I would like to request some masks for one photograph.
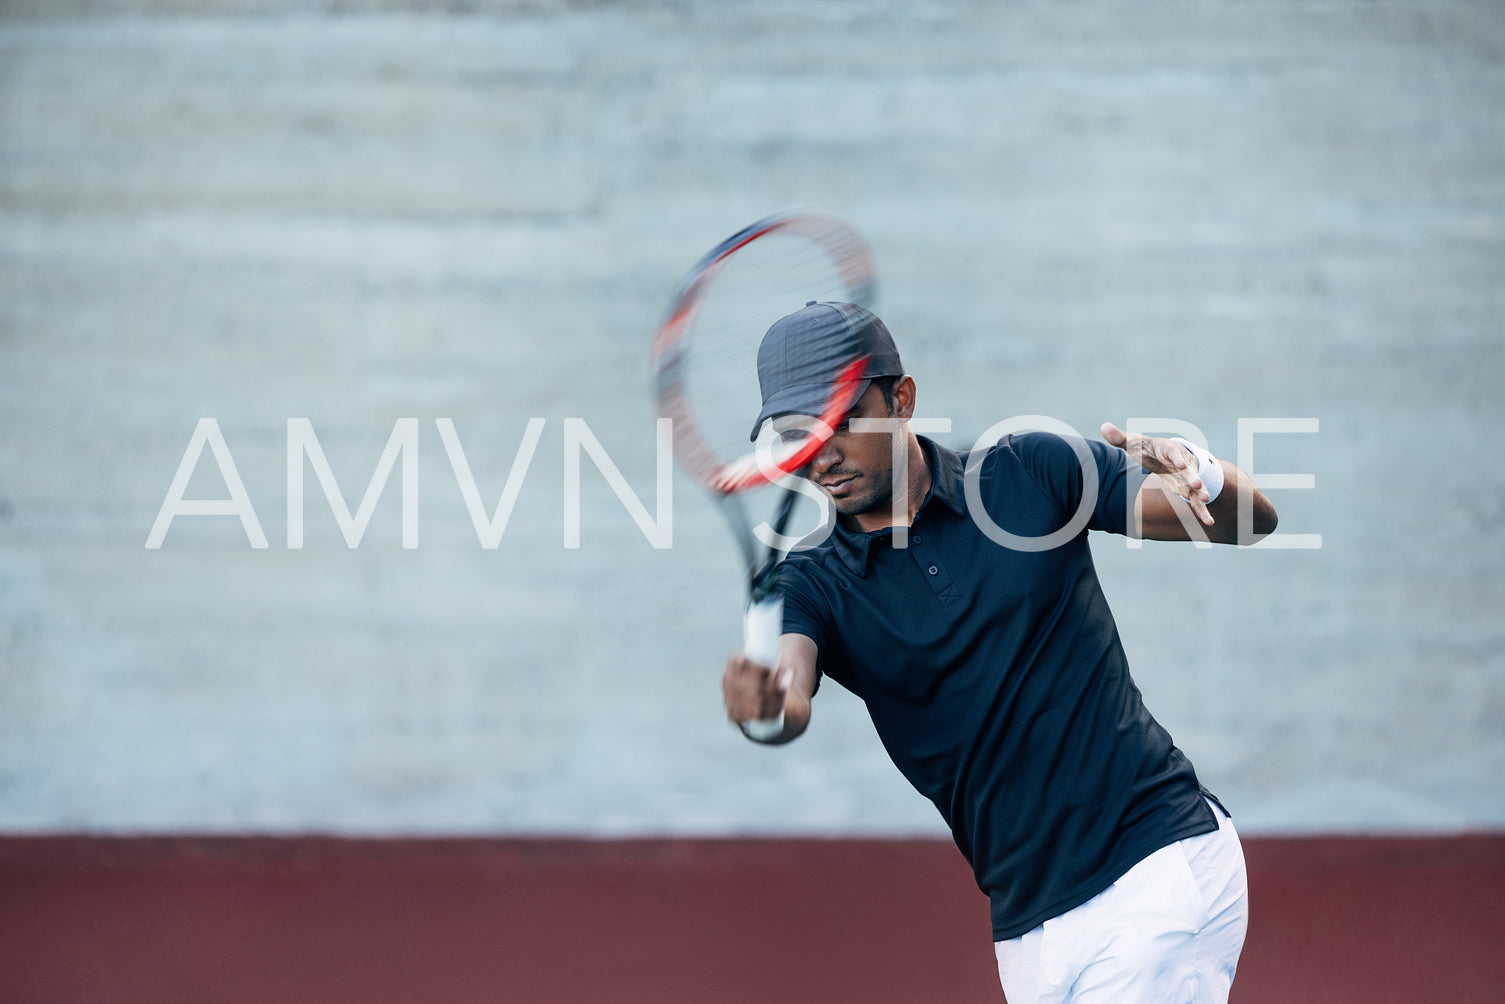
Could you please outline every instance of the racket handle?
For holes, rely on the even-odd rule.
[[[778,593],[772,593],[766,597],[749,603],[744,620],[744,652],[750,660],[775,670],[778,668],[780,639],[783,623],[783,599]],[[783,732],[784,718],[782,711],[773,719],[748,721],[741,728],[748,737],[757,741],[767,741],[775,738]]]
[[[766,598],[748,603],[744,621],[744,652],[750,660],[771,668],[777,668],[779,653],[779,643],[783,625],[783,596],[771,592]]]

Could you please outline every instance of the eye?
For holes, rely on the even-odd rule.
[[[789,429],[780,433],[780,438],[782,443],[791,445],[799,443],[805,440],[808,434],[806,430],[798,429]]]

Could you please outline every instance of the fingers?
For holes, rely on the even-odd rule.
[[[728,657],[722,680],[724,701],[728,718],[737,723],[774,717],[784,708],[784,695],[788,692],[793,673],[787,669],[776,671],[751,660],[739,650]]]
[[[1152,473],[1163,474],[1168,473],[1175,474],[1190,467],[1194,472],[1197,464],[1186,449],[1168,439],[1148,437],[1138,434],[1129,434],[1109,421],[1099,426],[1103,439],[1111,445],[1124,449],[1141,466]]]
[[[1200,521],[1207,525],[1212,525],[1213,519],[1206,505],[1211,501],[1211,497],[1200,477],[1194,472],[1184,473],[1187,465],[1183,464],[1182,470],[1176,472],[1162,475],[1162,480],[1167,482],[1172,488],[1196,513]]]
[[[1190,468],[1195,471],[1195,465],[1189,452],[1179,444],[1167,439],[1155,439],[1153,441],[1157,455],[1168,470],[1185,470]],[[1196,478],[1193,473],[1192,479]]]
[[[1215,521],[1208,508],[1201,496],[1207,494],[1203,491],[1197,498],[1189,501],[1190,506],[1201,523],[1207,526],[1212,526]]]
[[[1188,505],[1201,523],[1207,526],[1214,525],[1214,519],[1209,510],[1207,504],[1211,497],[1200,478],[1194,471],[1189,474],[1179,473],[1161,475],[1162,481]]]
[[[752,660],[741,650],[729,655],[723,675],[723,687],[729,689],[734,689],[740,692],[771,690],[778,690],[777,678],[784,674],[778,674],[772,669]]]

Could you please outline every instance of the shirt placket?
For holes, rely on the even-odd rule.
[[[949,606],[960,600],[960,594],[937,548],[927,543],[928,535],[916,527],[917,532],[910,532],[907,549],[921,572],[925,580],[942,606]]]

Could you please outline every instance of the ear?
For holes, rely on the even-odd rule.
[[[902,420],[909,420],[914,414],[916,399],[916,387],[912,377],[906,374],[897,381],[892,392],[895,416]]]

